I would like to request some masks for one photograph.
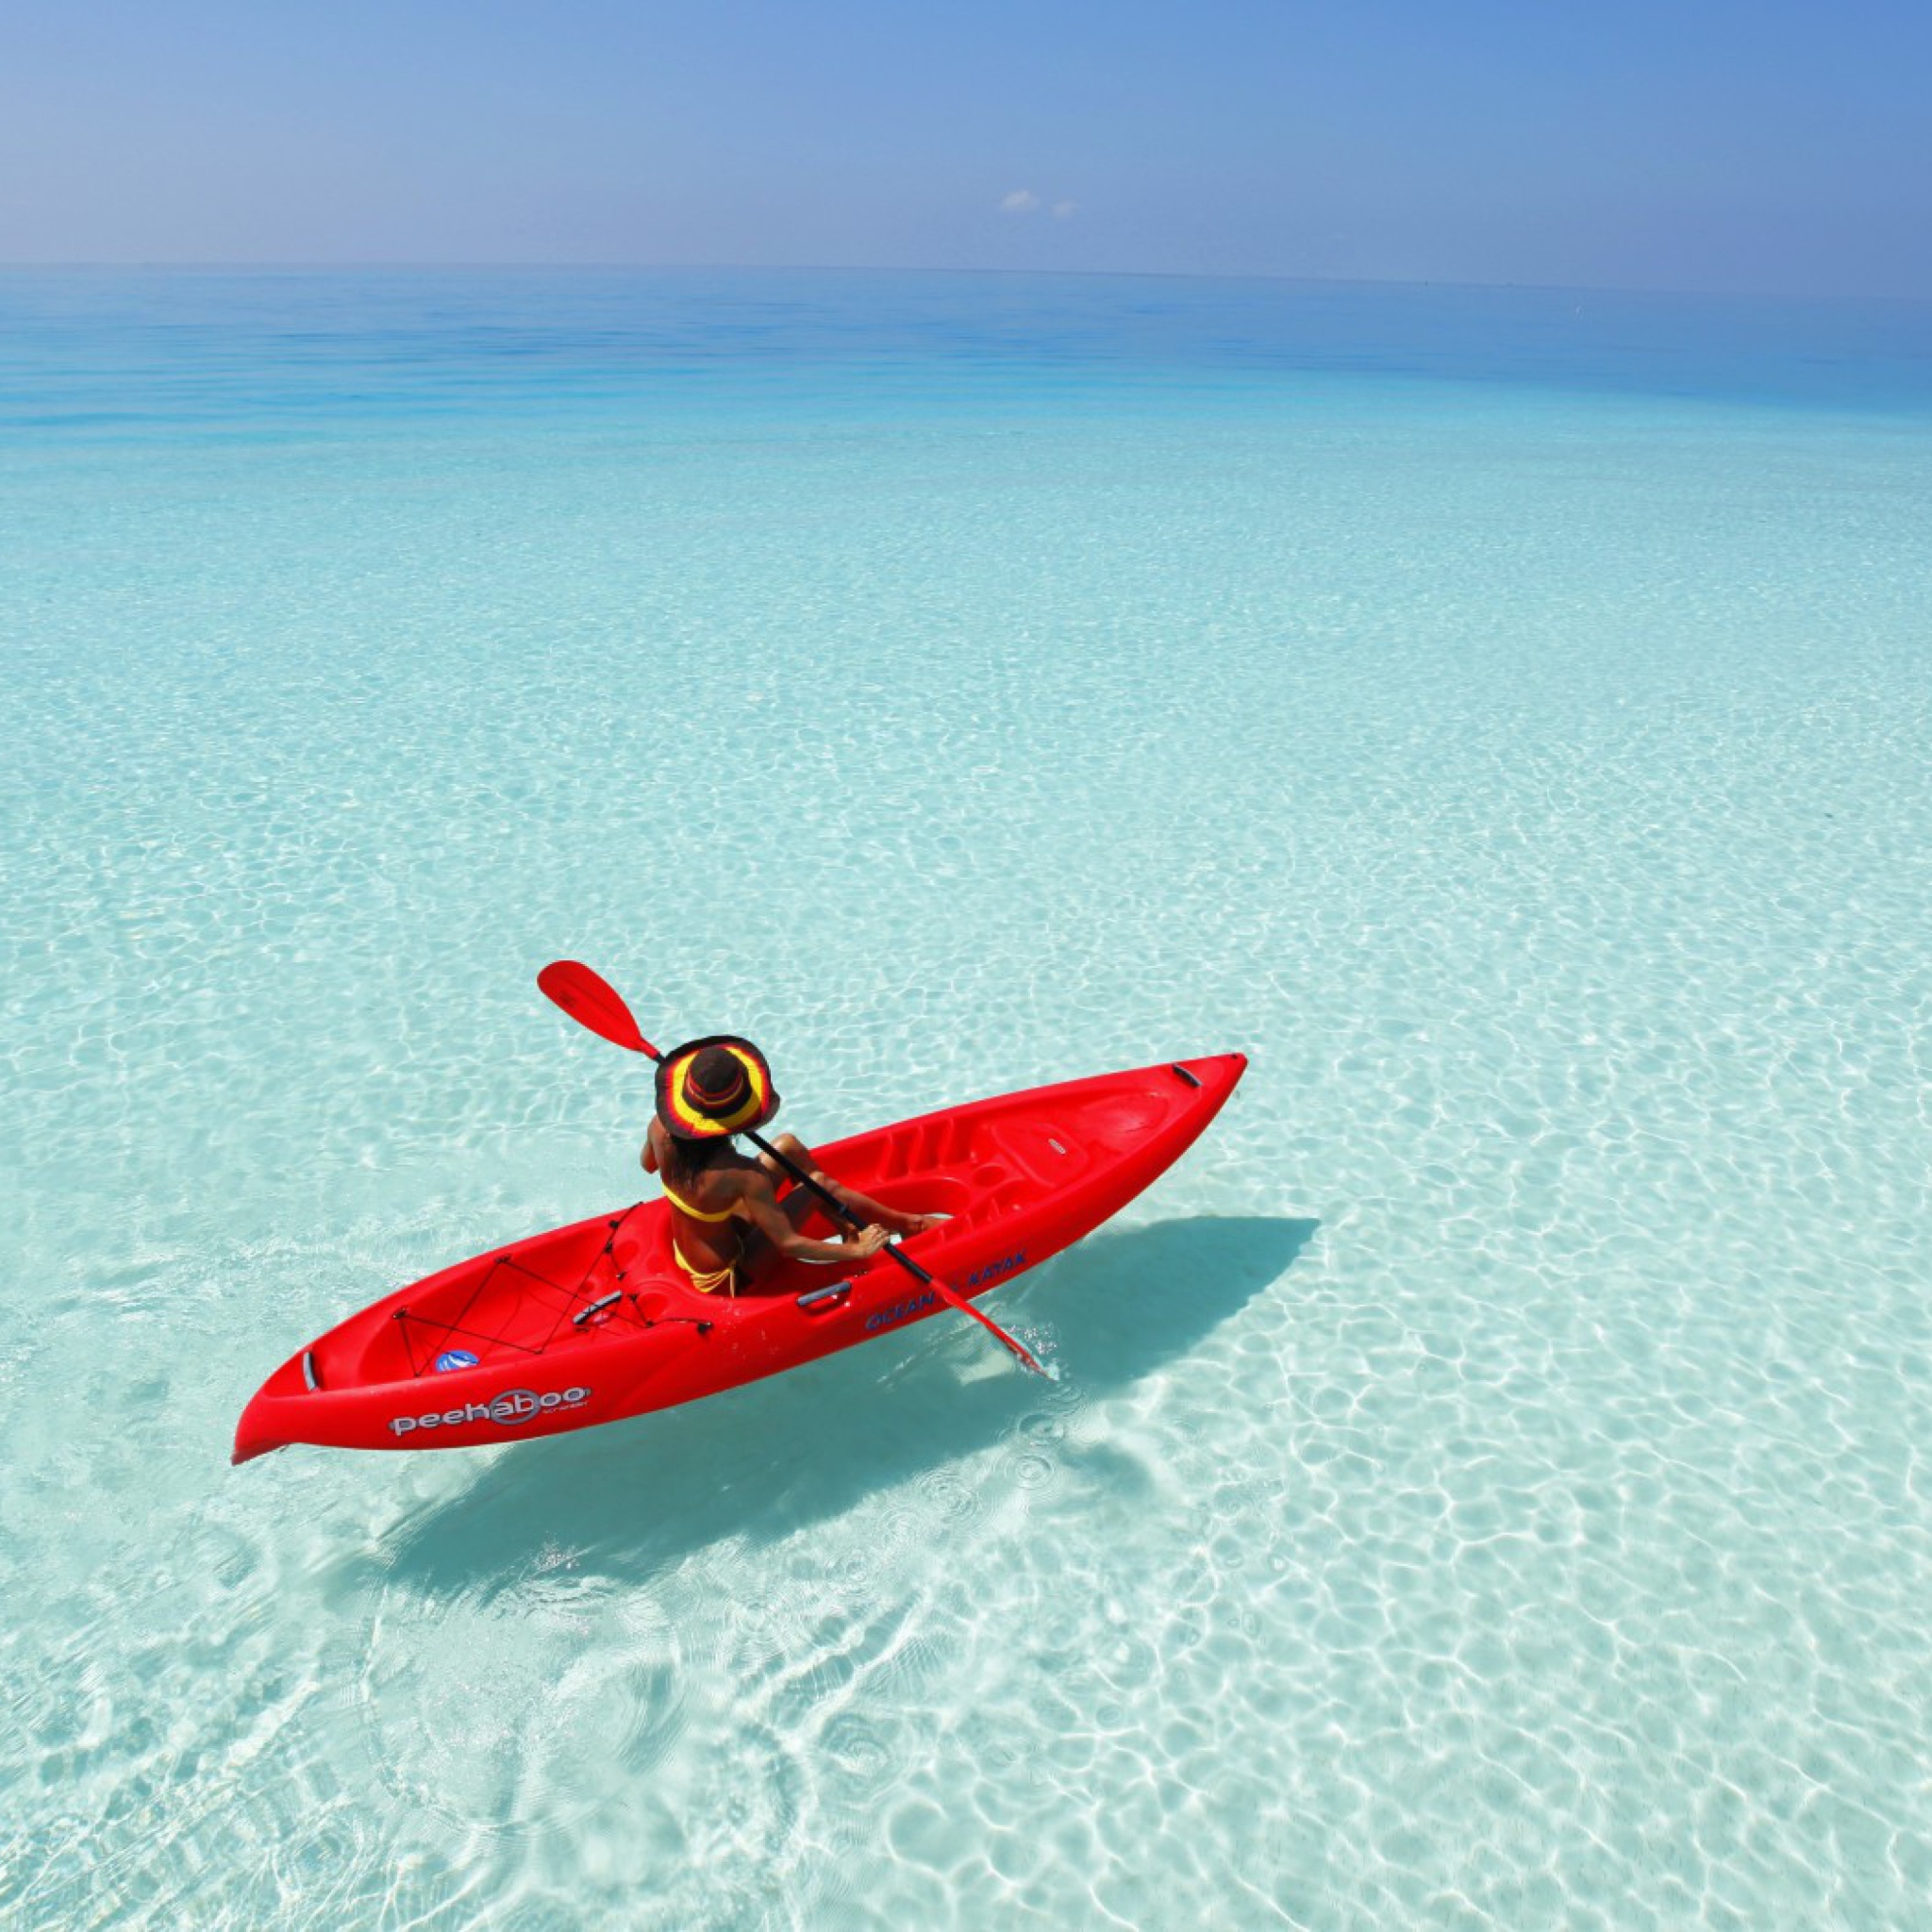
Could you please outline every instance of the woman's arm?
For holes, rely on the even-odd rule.
[[[853,1217],[859,1225],[876,1224],[901,1236],[919,1233],[937,1224],[940,1217],[896,1210],[831,1178],[819,1165],[813,1153],[791,1134],[778,1136],[776,1151],[786,1156],[809,1179],[833,1196]],[[770,1157],[760,1154],[758,1165],[775,1182],[786,1170]]]
[[[740,1201],[748,1221],[765,1236],[775,1251],[787,1258],[823,1264],[849,1265],[871,1259],[888,1243],[889,1230],[874,1223],[847,1242],[820,1241],[800,1233],[778,1205],[769,1176],[759,1169],[745,1171]]]

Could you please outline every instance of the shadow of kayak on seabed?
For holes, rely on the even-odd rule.
[[[1065,1380],[1052,1387],[1016,1370],[961,1375],[960,1363],[991,1343],[956,1314],[924,1321],[903,1342],[880,1340],[703,1401],[573,1435],[534,1441],[487,1461],[465,1490],[428,1502],[387,1538],[383,1550],[347,1561],[330,1580],[357,1594],[376,1582],[429,1597],[487,1598],[519,1582],[540,1552],[565,1552],[574,1572],[635,1583],[724,1537],[769,1542],[842,1514],[870,1493],[904,1485],[983,1449],[1042,1407],[1059,1414],[1123,1391],[1189,1350],[1288,1270],[1321,1224],[1311,1219],[1207,1216],[1099,1232],[1042,1267],[1021,1292],[994,1297],[988,1307],[1022,1334],[1050,1324]]]

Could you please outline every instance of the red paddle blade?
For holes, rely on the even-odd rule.
[[[561,959],[545,966],[537,976],[540,990],[570,1017],[614,1044],[658,1059],[658,1052],[642,1035],[624,1000],[596,972],[580,962]]]
[[[1026,1348],[996,1323],[967,1300],[934,1278],[933,1286],[949,1304],[974,1319],[1006,1347],[1024,1368],[1047,1380],[1057,1382],[1059,1378],[1057,1367],[1042,1365]]]

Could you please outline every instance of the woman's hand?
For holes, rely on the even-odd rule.
[[[881,1224],[872,1224],[843,1244],[845,1256],[853,1259],[869,1260],[886,1247],[891,1238],[890,1231]]]

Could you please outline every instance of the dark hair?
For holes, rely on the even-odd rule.
[[[731,1136],[719,1135],[700,1140],[686,1139],[675,1135],[666,1135],[667,1145],[662,1163],[665,1174],[675,1185],[696,1180],[731,1144]]]

